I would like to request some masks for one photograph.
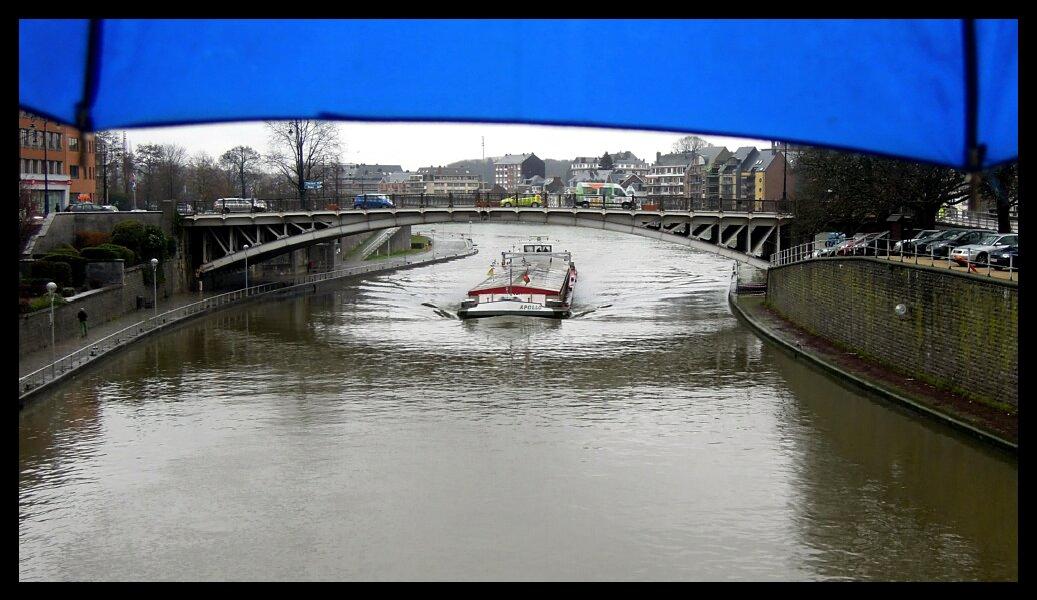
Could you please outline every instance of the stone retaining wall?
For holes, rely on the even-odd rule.
[[[808,261],[769,269],[767,303],[788,320],[846,349],[888,367],[979,400],[999,402],[1018,407],[1018,288],[1014,283],[868,258],[849,257]],[[907,314],[898,317],[894,308],[904,303]]]
[[[137,297],[142,296],[150,302],[153,296],[152,285],[144,283],[143,270],[151,266],[138,265],[124,270],[123,285],[111,285],[71,297],[68,304],[55,307],[55,342],[59,344],[80,335],[77,313],[81,308],[86,310],[88,317],[88,325],[92,327],[109,321],[137,309]],[[49,347],[50,343],[50,308],[19,316],[19,353],[26,353]],[[169,260],[162,265],[165,272],[165,283],[158,286],[160,309],[162,300],[169,297],[174,287],[174,267]],[[146,316],[142,310],[142,318]]]

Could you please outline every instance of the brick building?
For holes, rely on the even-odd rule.
[[[82,134],[75,128],[51,121],[24,111],[19,111],[19,179],[21,184],[27,187],[40,213],[63,210],[72,202],[82,198],[97,201],[96,163],[94,135]],[[48,197],[44,202],[45,189]]]
[[[501,186],[507,190],[514,190],[525,180],[537,175],[541,177],[546,177],[545,162],[531,153],[530,154],[510,155],[510,154],[494,159],[494,183]]]

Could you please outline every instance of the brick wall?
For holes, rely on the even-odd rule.
[[[866,258],[837,258],[805,262],[769,269],[767,302],[785,317],[813,333],[889,367],[978,399],[991,400],[1018,406],[1018,287],[1011,282],[950,273],[936,268],[918,267]],[[907,305],[907,315],[899,318],[893,310],[900,303]]]
[[[144,283],[142,271],[146,267],[139,265],[125,270],[123,285],[112,285],[85,293],[66,305],[55,306],[55,340],[57,344],[80,335],[77,314],[81,307],[88,313],[88,325],[92,327],[107,322],[128,312],[137,312],[136,301],[137,296],[143,296],[149,300],[153,297],[152,286]],[[48,348],[50,344],[50,332],[49,309],[19,316],[19,354],[26,353]],[[158,285],[159,311],[163,310],[162,301],[169,297],[174,287],[174,267],[168,260],[163,266],[165,273],[165,284]],[[142,319],[151,314],[149,309],[139,311]]]

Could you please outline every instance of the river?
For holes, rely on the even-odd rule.
[[[733,262],[677,245],[613,232],[563,227],[475,224],[471,229],[481,253],[464,259],[344,283],[336,291],[227,309],[158,334],[105,361],[21,411],[19,433],[19,575],[21,580],[384,580],[406,579],[769,580],[1017,580],[1018,466],[1015,457],[938,423],[850,388],[761,339],[732,315],[726,300]],[[427,305],[453,313],[466,289],[481,280],[495,256],[532,234],[548,235],[556,250],[572,250],[579,272],[575,317],[561,322],[501,317],[462,322]],[[468,225],[442,225],[435,235],[469,233]]]

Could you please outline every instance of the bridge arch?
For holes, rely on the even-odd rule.
[[[676,243],[719,255],[763,269],[769,268],[769,261],[761,255],[766,242],[773,238],[780,244],[780,227],[791,219],[779,213],[712,212],[666,212],[586,209],[488,208],[424,208],[331,212],[266,213],[243,215],[198,215],[185,220],[185,229],[192,235],[214,236],[224,255],[210,258],[203,250],[203,259],[195,271],[199,276],[235,266],[246,259],[245,243],[251,245],[246,254],[249,260],[258,262],[268,258],[349,235],[396,227],[453,223],[519,223],[584,227],[624,233]],[[289,233],[289,227],[295,227],[294,233]]]

